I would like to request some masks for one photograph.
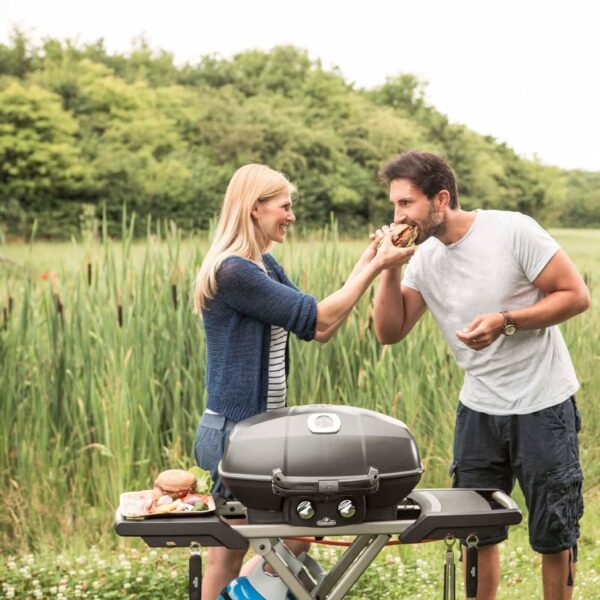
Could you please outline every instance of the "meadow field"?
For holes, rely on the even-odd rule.
[[[167,467],[192,467],[195,428],[204,405],[204,344],[201,323],[191,310],[191,283],[208,243],[205,235],[186,237],[174,228],[151,232],[144,240],[134,241],[125,227],[121,240],[93,238],[67,243],[0,244],[0,561],[0,597],[168,598],[185,596],[186,554],[175,550],[149,551],[140,540],[120,540],[112,530],[113,514],[121,491],[148,488],[157,472]],[[401,345],[380,347],[373,333],[371,290],[361,301],[337,336],[326,345],[291,340],[290,403],[352,404],[384,412],[406,422],[416,438],[426,470],[421,487],[448,487],[455,409],[462,376],[429,314]],[[585,479],[586,513],[583,522],[576,598],[600,598],[600,495],[600,419],[596,403],[600,395],[600,309],[595,302],[589,311],[561,325],[582,385],[577,398],[584,424],[580,440]],[[294,234],[274,252],[298,286],[320,299],[341,285],[367,241],[340,238],[334,226],[310,233]],[[352,593],[351,598],[440,597],[444,551],[441,543],[385,551]],[[540,559],[528,549],[525,526],[518,526],[502,549],[504,571],[501,598],[541,597],[537,565]],[[600,292],[600,230],[554,230],[553,235],[570,254],[596,298]],[[325,563],[329,551],[317,550]],[[514,497],[524,506],[518,489]]]

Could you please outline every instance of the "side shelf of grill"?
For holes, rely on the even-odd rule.
[[[448,536],[464,538],[470,535],[479,535],[493,533],[500,527],[518,524],[522,519],[521,513],[515,502],[507,495],[496,490],[489,489],[423,489],[413,491],[406,499],[405,504],[415,503],[420,509],[420,513],[414,522],[399,536],[402,543],[416,543],[427,540],[443,539]]]
[[[151,547],[188,547],[194,543],[204,547],[213,546],[222,546],[232,549],[247,549],[248,541],[234,529],[227,524],[225,520],[217,516],[197,517],[186,518],[182,517],[139,520],[125,520],[117,513],[115,519],[115,529],[119,536],[133,536],[143,538],[147,545]]]

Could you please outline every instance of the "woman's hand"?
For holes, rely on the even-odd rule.
[[[317,334],[315,340],[326,342],[335,332],[363,294],[383,269],[398,268],[407,262],[414,252],[414,248],[397,248],[392,244],[390,227],[386,226],[371,235],[371,242],[357,263],[352,273],[341,288],[317,304]],[[382,239],[383,243],[379,245]]]
[[[377,247],[379,243],[379,240],[374,238],[371,234],[371,240],[369,244],[360,257],[353,270],[349,277],[349,279],[353,277],[359,273],[376,257],[377,253]]]
[[[398,268],[409,262],[416,249],[415,246],[404,248],[397,248],[392,242],[392,238],[394,223],[383,226],[370,236],[373,244],[375,244],[376,254],[376,258],[379,262],[379,266],[381,270],[385,269]]]

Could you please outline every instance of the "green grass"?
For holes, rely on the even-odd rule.
[[[91,239],[81,243],[0,246],[0,433],[0,547],[3,556],[14,555],[17,564],[30,554],[50,571],[57,551],[90,559],[89,548],[96,545],[105,562],[135,546],[143,553],[142,544],[120,539],[112,531],[112,513],[122,490],[146,488],[161,468],[193,465],[192,446],[196,424],[204,404],[204,348],[201,324],[191,312],[190,293],[193,277],[208,243],[204,237],[183,239],[173,230],[133,243],[126,231],[121,242]],[[462,378],[433,320],[427,315],[403,345],[380,348],[372,332],[371,294],[367,294],[337,336],[328,345],[308,344],[292,339],[289,396],[292,403],[347,403],[375,409],[404,420],[415,434],[426,469],[422,487],[447,486],[455,405]],[[598,585],[600,527],[597,491],[600,480],[598,398],[600,394],[600,310],[595,303],[590,311],[562,325],[582,386],[578,399],[584,422],[580,446],[585,476],[586,514],[584,518],[579,589],[596,590],[583,598],[600,597]],[[291,276],[301,287],[321,299],[342,284],[365,242],[339,239],[330,228],[301,239],[292,238],[275,252]],[[386,553],[360,582],[356,597],[374,597],[368,586],[397,585],[380,580],[389,567],[429,582],[414,565],[421,555],[436,578],[429,583],[437,590],[444,549],[427,546]],[[583,273],[595,298],[600,288],[600,231],[558,230],[553,232]],[[537,569],[522,526],[504,549],[507,578],[520,578],[519,591],[539,598]],[[115,579],[123,584],[123,572],[116,566]],[[18,578],[13,569],[0,567],[1,578],[8,572]],[[423,587],[415,597],[431,597]],[[23,575],[19,585],[32,582]],[[305,374],[312,374],[309,386]]]
[[[12,554],[0,556],[0,596],[4,598],[94,598],[101,600],[112,598],[162,599],[187,597],[187,550],[175,549],[149,549],[141,541],[131,540],[126,546],[112,552],[93,547],[79,554],[68,550],[62,553]],[[424,600],[441,597],[445,548],[442,541],[420,545],[396,546],[385,549],[353,588],[347,598],[355,600],[369,600],[385,598],[410,598]],[[520,600],[524,598],[541,598],[540,557],[528,549],[526,527],[520,526],[512,529],[510,541],[500,546],[502,576],[498,600]],[[577,581],[573,596],[575,600],[589,600],[600,597],[600,576],[599,541],[584,534],[580,546]],[[313,545],[311,555],[327,568],[340,555],[341,549]],[[457,598],[462,597],[462,584],[459,566],[457,562]]]

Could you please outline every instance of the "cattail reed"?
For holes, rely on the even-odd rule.
[[[122,292],[120,288],[118,289],[117,302],[117,322],[119,327],[122,328],[123,324],[123,305]]]
[[[172,303],[175,310],[176,311],[178,307],[177,290],[177,285],[176,280],[174,276],[172,276],[171,279],[171,293]]]
[[[92,266],[91,262],[88,262],[87,265],[87,275],[88,287],[91,287],[92,283]]]
[[[57,273],[51,271],[50,275],[50,279],[51,285],[53,292],[54,301],[56,312],[59,316],[61,322],[64,322],[63,309],[63,305],[61,297]]]
[[[63,310],[63,304],[61,298],[59,294],[55,294],[55,302],[56,310],[62,322],[64,321]]]
[[[11,295],[9,295],[7,299],[7,303],[6,304],[3,308],[3,323],[4,329],[6,329],[8,325],[8,320],[13,310],[13,299]]]
[[[177,287],[176,283],[172,283],[171,286],[171,290],[172,302],[175,310],[177,310],[178,306],[177,297]]]

